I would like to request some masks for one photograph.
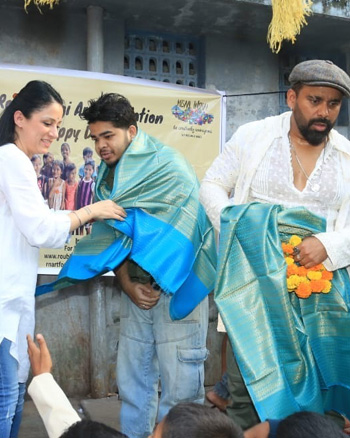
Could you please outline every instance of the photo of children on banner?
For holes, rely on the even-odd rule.
[[[78,184],[76,200],[76,204],[79,208],[90,205],[93,201],[94,197],[95,182],[92,176],[95,170],[95,163],[92,159],[85,162],[84,169],[84,176]],[[91,223],[87,223],[84,227],[80,227],[80,235],[84,235],[84,229],[86,234],[90,234],[91,230]]]

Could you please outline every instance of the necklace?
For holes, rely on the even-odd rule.
[[[310,179],[310,175],[308,175],[303,167],[301,162],[298,156],[295,148],[291,140],[290,134],[288,134],[288,137],[291,149],[294,152],[297,163],[300,169],[310,184],[311,190],[314,192],[319,192],[320,188],[320,184],[316,182],[317,183],[312,183]],[[322,158],[321,169],[318,179],[320,181],[322,175],[323,167],[324,167],[325,155],[326,143],[324,147],[322,152],[323,156]]]

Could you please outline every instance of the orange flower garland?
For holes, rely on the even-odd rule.
[[[295,292],[299,298],[306,298],[310,297],[312,293],[329,293],[332,287],[331,281],[333,277],[333,273],[327,270],[322,263],[313,267],[314,268],[307,269],[303,266],[299,266],[294,257],[294,247],[301,243],[302,239],[298,236],[294,235],[289,239],[288,243],[282,242],[282,248],[287,266],[287,287],[289,292]]]

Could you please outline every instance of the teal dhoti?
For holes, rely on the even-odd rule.
[[[227,331],[244,382],[260,419],[281,419],[294,412],[308,410],[322,413],[331,410],[350,416],[350,318],[349,310],[350,296],[350,284],[346,269],[335,270],[332,282],[332,291],[328,294],[313,294],[307,299],[301,299],[287,290],[286,277],[286,266],[280,242],[287,242],[292,234],[303,238],[326,230],[325,220],[302,208],[288,209],[275,205],[253,203],[245,205],[228,207],[222,212],[217,280],[215,288],[215,300]]]

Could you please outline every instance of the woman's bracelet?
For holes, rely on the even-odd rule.
[[[82,226],[82,222],[79,216],[76,211],[71,211],[77,218],[79,222],[80,226]]]
[[[87,212],[89,216],[92,216],[91,209],[87,206],[84,207],[84,208]]]

